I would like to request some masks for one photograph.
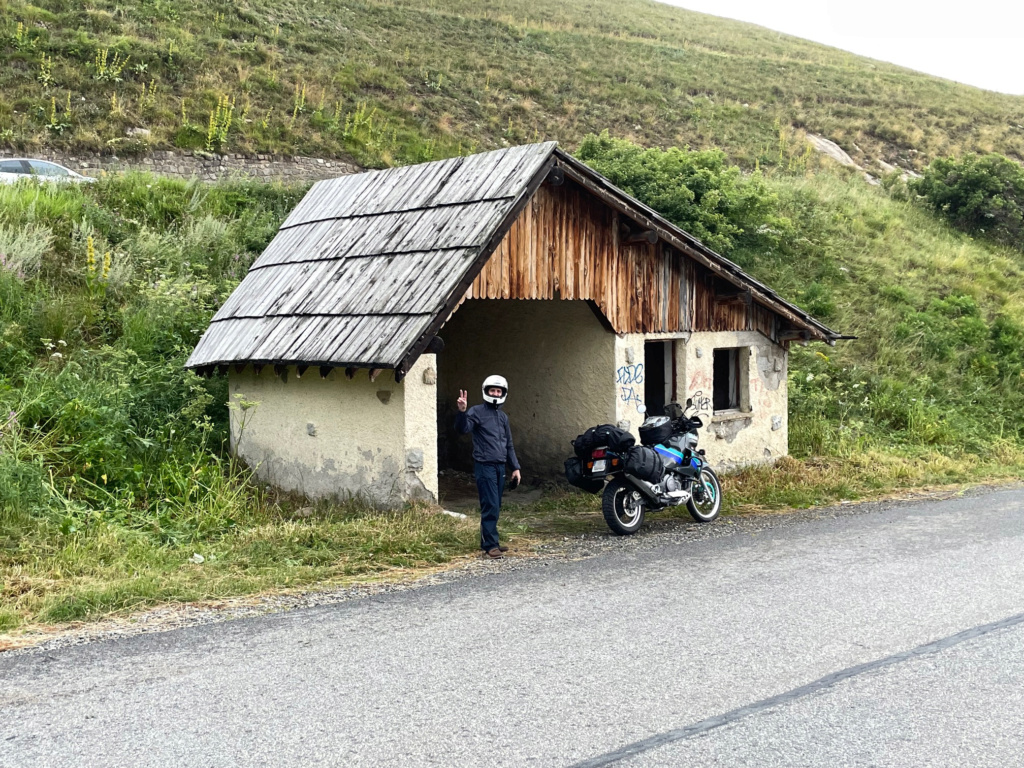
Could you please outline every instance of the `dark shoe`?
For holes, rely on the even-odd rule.
[[[510,548],[506,545],[499,545],[498,548],[501,552],[508,552]]]
[[[503,555],[500,549],[496,547],[489,550],[486,553],[487,556],[493,559],[499,559],[503,557]]]

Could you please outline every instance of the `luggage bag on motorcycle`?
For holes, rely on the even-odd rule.
[[[588,459],[595,448],[604,446],[616,453],[624,453],[635,444],[635,438],[628,432],[610,424],[602,424],[589,429],[572,441],[576,455],[581,459]]]
[[[627,473],[646,482],[657,483],[661,481],[664,473],[664,463],[655,449],[644,446],[630,448],[625,460],[624,468]]]
[[[647,418],[638,430],[640,435],[642,445],[651,446],[664,443],[672,437],[672,420],[665,416],[652,416]]]
[[[583,464],[580,458],[575,457],[571,457],[564,462],[565,470],[565,476],[570,485],[581,489],[589,493],[596,493],[601,491],[604,486],[603,478],[596,478],[585,476],[583,472]]]

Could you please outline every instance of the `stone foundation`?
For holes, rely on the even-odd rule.
[[[0,157],[30,157],[52,161],[88,176],[99,176],[105,173],[122,173],[128,171],[145,171],[164,176],[183,179],[197,178],[208,182],[229,177],[245,177],[268,181],[298,182],[324,179],[362,171],[358,166],[339,160],[297,156],[228,154],[222,155],[195,151],[153,151],[144,155],[123,157],[86,152],[80,153],[61,153],[48,151],[24,155],[8,149],[0,149]]]

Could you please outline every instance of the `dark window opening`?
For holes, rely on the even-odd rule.
[[[740,401],[739,349],[714,349],[713,392],[713,407],[715,412],[739,409]]]

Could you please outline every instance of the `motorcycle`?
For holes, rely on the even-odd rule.
[[[699,523],[709,523],[718,517],[721,507],[721,486],[717,475],[707,462],[704,449],[698,449],[698,431],[704,424],[698,415],[686,416],[693,405],[688,398],[685,408],[676,403],[667,404],[664,415],[647,417],[639,429],[641,445],[637,447],[631,435],[610,425],[592,428],[572,442],[577,456],[566,461],[566,476],[570,483],[593,493],[603,490],[602,509],[605,520],[612,532],[618,535],[631,535],[639,530],[647,513],[685,504],[692,518]]]

